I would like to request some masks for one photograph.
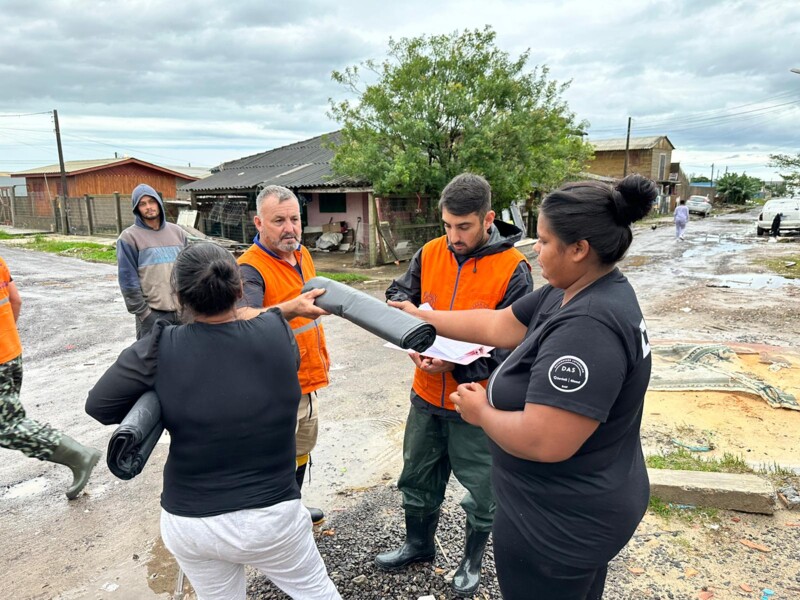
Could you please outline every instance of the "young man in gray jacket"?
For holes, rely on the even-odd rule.
[[[186,234],[179,226],[166,221],[163,204],[160,195],[148,184],[140,184],[132,191],[132,210],[136,222],[121,233],[117,241],[118,281],[128,312],[136,316],[136,339],[148,334],[157,319],[165,319],[172,323],[177,323],[177,302],[171,291],[170,279],[175,258],[188,241]]]

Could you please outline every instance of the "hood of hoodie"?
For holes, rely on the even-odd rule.
[[[163,202],[159,194],[150,186],[146,184],[140,184],[132,191],[132,211],[134,215],[136,224],[142,227],[148,227],[143,220],[137,210],[138,204],[143,196],[149,196],[155,198],[159,205],[160,209],[160,220],[159,229],[164,226],[165,218],[165,214]]]
[[[463,264],[465,261],[495,254],[506,250],[522,239],[522,231],[514,225],[499,220],[495,220],[489,230],[489,237],[485,244],[466,255],[460,255],[455,253],[448,242],[448,248],[454,255],[459,264]]]

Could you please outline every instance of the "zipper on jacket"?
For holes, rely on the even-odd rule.
[[[316,320],[311,320],[313,321],[317,338],[318,350],[320,361],[324,368],[326,385],[330,385],[329,370],[329,366],[323,355],[322,344],[321,335],[319,329],[320,325],[317,324]],[[280,262],[285,264],[286,267],[291,269],[294,273],[298,275],[303,285],[305,285],[306,281],[302,272],[302,265],[303,257],[302,252],[298,251],[298,262],[299,270],[284,260],[277,257]]]
[[[459,284],[461,271],[463,265],[458,263],[457,259],[456,261],[458,265],[456,281],[455,282],[454,289],[449,306],[448,310],[452,311]],[[446,382],[446,372],[441,373],[442,381],[442,389],[440,401],[441,408],[445,408]]]

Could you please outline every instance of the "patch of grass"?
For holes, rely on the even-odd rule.
[[[709,507],[697,507],[686,505],[678,505],[666,502],[660,498],[656,497],[650,497],[648,510],[652,513],[661,517],[666,520],[673,518],[677,518],[688,523],[715,523],[719,521],[719,514],[717,509]]]
[[[369,280],[370,278],[361,274],[349,273],[318,272],[317,275],[339,282],[348,284],[361,282]]]
[[[800,278],[800,255],[792,255],[779,258],[766,259],[760,262],[771,271],[783,277],[790,279]],[[787,266],[787,263],[795,263],[794,266]]]
[[[39,251],[52,253],[66,256],[70,256],[91,262],[98,262],[115,264],[117,262],[116,251],[114,247],[106,245],[88,242],[77,242],[53,240],[41,235],[37,235],[24,246],[27,248]]]
[[[754,469],[747,464],[741,457],[726,452],[721,458],[711,457],[707,458],[701,457],[683,448],[678,448],[676,451],[657,455],[646,456],[646,463],[649,468],[731,473],[755,473]]]
[[[659,498],[651,496],[649,503],[649,507],[650,512],[665,518],[671,514],[671,510],[670,505]]]
[[[682,536],[678,536],[674,538],[675,544],[681,547],[686,551],[690,551],[694,550],[694,547],[690,540]]]
[[[792,484],[796,485],[800,484],[800,476],[792,469],[783,467],[776,462],[770,464],[760,464],[757,472],[769,479],[775,487],[780,487],[786,484]]]
[[[7,239],[14,239],[18,238],[23,237],[22,235],[18,234],[11,234],[5,231],[0,230],[0,240]]]

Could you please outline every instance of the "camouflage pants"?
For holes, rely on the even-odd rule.
[[[0,447],[19,450],[28,456],[42,460],[47,460],[59,444],[61,440],[61,433],[47,425],[28,418],[19,399],[22,382],[22,356],[0,365]]]

